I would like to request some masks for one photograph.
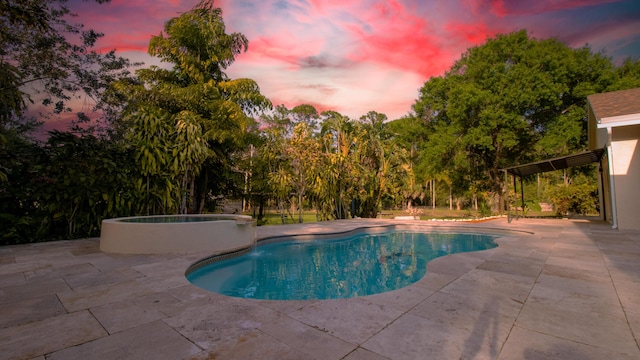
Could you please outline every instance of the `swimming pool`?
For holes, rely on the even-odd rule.
[[[494,240],[497,236],[480,234],[396,231],[388,231],[383,233],[373,234],[359,233],[332,239],[308,240],[274,240],[270,243],[257,246],[243,254],[220,260],[215,258],[208,265],[198,266],[187,272],[187,279],[196,286],[215,292],[236,297],[275,300],[295,300],[347,298],[381,293],[401,288],[416,282],[426,274],[427,262],[438,257],[454,253],[483,250],[496,247]]]

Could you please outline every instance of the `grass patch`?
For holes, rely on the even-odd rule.
[[[428,208],[421,208],[422,212],[419,215],[421,220],[440,219],[475,219],[484,217],[480,212],[468,209],[458,210],[451,210],[447,207],[434,209]],[[265,222],[261,225],[267,226],[272,225],[279,225],[283,224],[283,220],[280,214],[277,210],[266,210],[264,217]],[[404,216],[411,215],[405,210],[384,210],[377,218],[392,219],[397,216]],[[317,222],[315,211],[305,211],[303,214],[303,223],[312,223]],[[529,211],[526,216],[537,217],[553,217],[556,215],[552,212],[545,212]],[[298,223],[298,214],[296,213],[292,218],[287,214],[284,220],[284,224],[293,224]],[[251,212],[244,215],[253,215]],[[520,211],[518,215],[523,215]]]

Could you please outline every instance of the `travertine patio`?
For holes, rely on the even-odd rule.
[[[315,301],[264,301],[233,298],[211,293],[191,285],[184,277],[185,268],[206,254],[163,256],[112,255],[98,251],[99,239],[78,240],[5,247],[0,247],[0,359],[10,359],[392,359],[640,359],[640,232],[621,232],[602,222],[520,219],[509,224],[505,218],[476,224],[419,221],[423,225],[513,229],[532,233],[511,234],[498,240],[498,249],[446,256],[429,262],[427,275],[414,285],[388,293],[350,299]],[[393,224],[386,220],[350,220],[332,222],[258,228],[260,238],[280,234],[330,232],[374,224]]]

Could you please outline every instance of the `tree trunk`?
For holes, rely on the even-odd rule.
[[[436,209],[436,194],[435,183],[435,179],[431,179],[431,183],[432,199],[432,209]]]
[[[302,193],[299,193],[298,196],[299,215],[299,223],[303,223],[303,216]]]
[[[204,171],[204,179],[201,187],[199,190],[199,196],[197,202],[197,213],[201,214],[202,213],[203,213],[206,202],[206,196],[208,192],[208,172]]]

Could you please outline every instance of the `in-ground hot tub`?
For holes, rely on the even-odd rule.
[[[248,247],[254,244],[256,237],[256,223],[250,216],[225,214],[201,214],[197,215],[168,215],[132,217],[108,219],[102,221],[100,241],[100,251],[125,254],[158,254],[203,252],[208,253],[225,252]]]

